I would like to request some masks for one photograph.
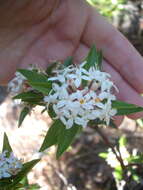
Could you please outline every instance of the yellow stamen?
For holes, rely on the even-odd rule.
[[[96,103],[101,102],[100,98],[96,98],[95,101]]]
[[[79,102],[81,103],[79,104],[84,104],[85,102],[84,98],[83,100],[82,98]]]

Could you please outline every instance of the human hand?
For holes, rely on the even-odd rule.
[[[0,9],[0,62],[1,66],[0,75],[0,83],[7,83],[13,76],[16,69],[20,67],[26,67],[30,64],[35,64],[41,67],[46,68],[51,61],[56,60],[63,60],[68,56],[74,56],[75,62],[80,62],[86,55],[93,44],[94,44],[103,51],[104,60],[103,69],[111,74],[113,80],[121,92],[116,96],[121,100],[143,106],[143,101],[139,94],[143,91],[142,72],[143,74],[143,59],[128,41],[110,24],[100,15],[99,15],[95,9],[91,7],[83,0],[65,0],[59,1],[59,5],[54,9],[51,15],[49,13],[54,4],[49,6],[49,0],[45,1],[31,1],[24,0],[22,3],[17,0],[13,3],[13,7],[8,10],[8,9],[11,4],[10,0],[6,2],[2,2]],[[142,116],[142,113],[130,115],[135,119]]]

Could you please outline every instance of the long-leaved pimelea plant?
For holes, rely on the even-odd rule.
[[[143,111],[143,107],[117,100],[115,95],[119,90],[111,80],[111,76],[107,73],[102,71],[102,53],[93,46],[85,60],[78,65],[74,65],[72,57],[67,58],[64,62],[54,62],[48,67],[46,71],[42,71],[34,66],[32,66],[27,69],[21,69],[17,70],[15,78],[9,83],[8,87],[14,96],[13,99],[20,99],[23,107],[19,120],[19,126],[21,125],[26,115],[30,113],[33,108],[38,105],[43,106],[43,112],[46,110],[53,121],[45,137],[40,149],[41,152],[54,145],[58,146],[56,155],[58,159],[67,149],[71,144],[77,134],[82,131],[82,129],[88,126],[92,126],[99,133],[99,125],[103,124],[109,126],[113,126],[113,116],[118,115],[126,115]]]
[[[3,147],[1,152],[0,153],[0,190],[13,190],[20,189],[24,186],[23,185],[20,181],[24,179],[31,170],[40,160],[41,159],[36,159],[26,163],[22,163],[24,162],[22,160],[17,158],[14,154],[9,142],[8,138],[6,134],[4,134],[3,143]]]

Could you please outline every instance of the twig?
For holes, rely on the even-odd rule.
[[[54,170],[56,174],[61,180],[67,189],[68,190],[77,190],[76,187],[71,184],[69,184],[65,176],[60,172],[51,164],[48,163],[48,165],[50,165]]]
[[[102,138],[107,145],[112,149],[112,151],[115,155],[117,159],[120,163],[123,170],[127,167],[125,166],[123,160],[121,156],[118,156],[118,155],[115,149],[109,141],[107,137],[106,136],[98,126],[94,127],[94,128]]]

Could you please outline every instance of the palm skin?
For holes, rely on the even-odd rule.
[[[143,59],[127,40],[92,7],[91,7],[83,0],[61,0],[52,12],[52,14],[49,14],[53,4],[49,4],[50,0],[33,1],[32,0],[19,3],[22,1],[15,0],[12,7],[8,12],[8,8],[13,1],[13,0],[2,1],[0,9],[0,62],[1,66],[0,75],[0,83],[5,84],[13,77],[17,68],[23,68],[28,67],[29,64],[35,64],[41,67],[46,68],[51,61],[58,60],[63,60],[68,56],[73,56],[76,63],[78,63],[86,56],[91,46],[95,43],[103,52],[104,59],[103,64],[103,69],[111,74],[113,80],[120,91],[117,95],[119,99],[131,103],[143,106],[143,100],[139,95],[143,90],[142,73],[143,75]],[[141,113],[130,115],[131,118],[135,119],[143,116]]]

